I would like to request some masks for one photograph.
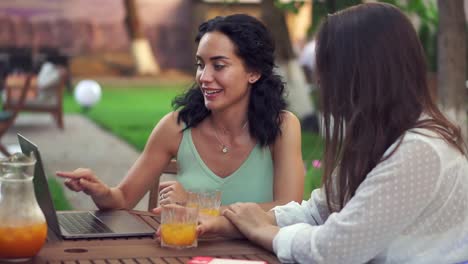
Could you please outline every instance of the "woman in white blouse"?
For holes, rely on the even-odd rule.
[[[235,203],[223,212],[223,217],[203,219],[199,229],[201,234],[213,233],[236,237],[243,236],[276,253],[281,262],[317,263],[456,263],[468,260],[468,164],[465,145],[458,128],[445,118],[432,99],[426,80],[426,68],[424,54],[416,33],[407,17],[392,5],[380,3],[367,3],[343,10],[326,18],[317,37],[317,71],[322,93],[325,133],[324,171],[322,188],[313,191],[310,200],[300,203],[292,202],[266,213],[256,204]]]

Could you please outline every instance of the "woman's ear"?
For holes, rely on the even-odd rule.
[[[250,72],[249,75],[248,82],[251,84],[253,84],[259,80],[261,76],[261,74],[257,72]]]

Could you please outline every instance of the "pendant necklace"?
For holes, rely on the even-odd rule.
[[[215,135],[218,141],[222,148],[221,149],[221,150],[223,154],[227,154],[230,150],[230,147],[221,140],[218,134],[218,132],[217,128],[213,125],[213,127],[215,131]],[[242,127],[242,130],[246,128],[248,121],[246,121]]]

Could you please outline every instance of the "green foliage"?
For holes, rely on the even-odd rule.
[[[288,12],[293,12],[291,13],[297,14],[298,13],[300,8],[304,5],[305,1],[303,0],[291,0],[293,1],[284,2],[280,0],[275,0],[275,6],[278,8]]]
[[[304,199],[308,199],[312,190],[318,188],[321,184],[322,170],[319,168],[315,168],[312,164],[314,160],[320,160],[322,159],[324,144],[323,139],[319,135],[308,132],[302,131],[302,146],[303,158],[306,171],[306,174],[304,190]]]
[[[312,133],[306,131],[302,131],[302,136],[301,134],[302,140],[303,160],[309,164],[314,160],[320,160],[322,157],[322,152],[324,147],[324,143],[322,139],[318,134]]]
[[[313,4],[312,17],[312,23],[307,35],[312,36],[317,31],[319,26],[320,26],[322,19],[327,16],[328,13],[327,8],[325,3],[317,1],[314,0]]]
[[[315,168],[311,166],[307,171],[306,173],[303,197],[304,200],[308,200],[310,198],[311,192],[315,189],[319,188],[321,186],[323,169],[319,168]]]

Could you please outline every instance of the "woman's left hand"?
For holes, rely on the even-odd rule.
[[[222,214],[233,223],[243,235],[250,240],[259,244],[267,249],[272,250],[272,243],[273,239],[280,229],[276,226],[274,217],[270,214],[266,212],[256,203],[236,203],[229,206]]]
[[[178,181],[167,181],[165,182],[161,182],[159,188],[160,192],[159,193],[159,198],[160,196],[159,203],[160,205],[175,204],[184,204],[186,203],[188,198],[188,194],[187,192]]]

